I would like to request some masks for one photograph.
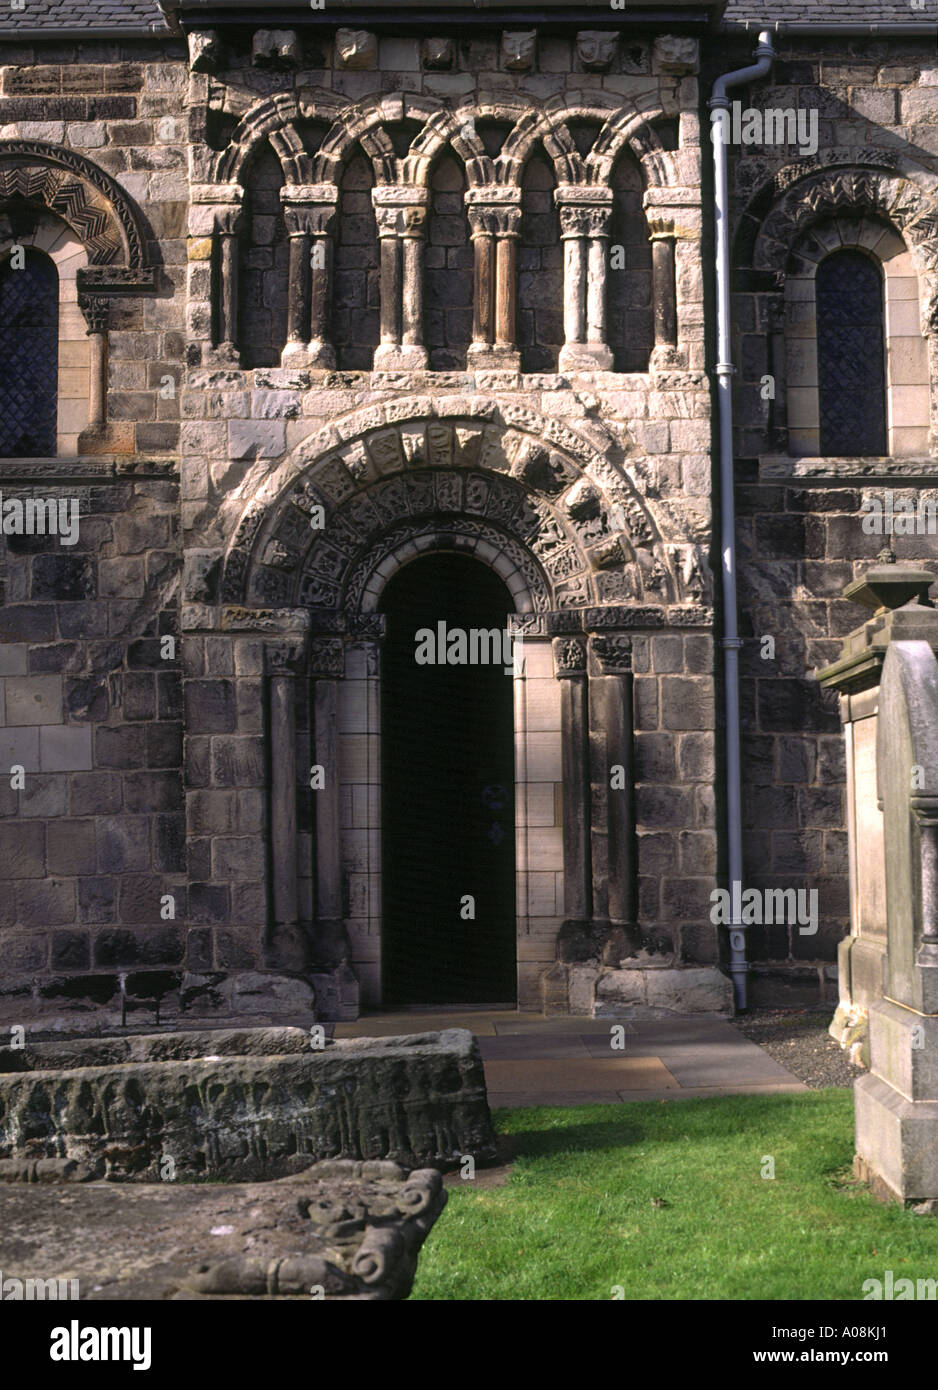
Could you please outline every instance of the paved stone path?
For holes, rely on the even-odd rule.
[[[412,1010],[366,1016],[354,1023],[336,1024],[335,1037],[378,1036],[426,1031],[447,1027],[466,1027],[478,1037],[491,1107],[577,1104],[807,1090],[803,1083],[725,1020],[702,1016],[662,1020],[630,1020],[547,1017],[505,1009]],[[625,1028],[624,1048],[612,1049],[612,1029]]]

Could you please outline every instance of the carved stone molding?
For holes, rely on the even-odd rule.
[[[632,668],[632,639],[624,634],[606,634],[590,636],[590,650],[597,663],[601,675],[617,675],[629,673]]]
[[[269,640],[264,642],[266,671],[270,675],[300,675],[305,668],[306,662],[307,632],[302,632],[289,635],[276,640]]]
[[[345,653],[343,641],[339,638],[314,637],[310,643],[308,666],[308,674],[314,678],[338,679],[344,677],[345,665]]]
[[[741,242],[742,266],[766,273],[778,287],[784,283],[788,259],[798,240],[812,224],[846,213],[866,216],[877,213],[893,225],[905,239],[923,276],[926,291],[921,308],[922,333],[929,334],[938,330],[938,187],[926,190],[921,184],[888,169],[856,167],[816,167],[814,160],[808,170],[792,173],[789,178],[777,175],[773,186],[780,191],[766,214],[750,214],[749,235]],[[876,163],[889,166],[889,158],[877,156]],[[764,188],[756,194],[749,207],[764,195]]]
[[[553,639],[552,646],[555,674],[559,678],[567,678],[587,675],[587,649],[585,640],[565,637]]]
[[[137,271],[147,268],[144,234],[136,211],[127,194],[116,181],[90,160],[71,150],[41,140],[0,140],[0,204],[18,200],[40,205],[66,222],[82,242],[92,265],[97,267],[112,266]]]
[[[78,306],[88,326],[87,330],[89,334],[107,333],[110,311],[110,299],[105,296],[98,296],[81,293],[78,296]]]
[[[377,39],[374,33],[363,30],[354,30],[347,28],[341,28],[336,32],[334,53],[337,67],[349,70],[375,70],[377,66]]]
[[[534,67],[536,52],[536,30],[506,31],[502,34],[501,51],[502,65],[506,71],[521,72],[529,71]]]
[[[615,32],[590,30],[578,32],[576,36],[576,56],[583,68],[591,72],[604,72],[610,69],[615,58],[618,45],[618,36]]]
[[[223,56],[221,42],[217,31],[212,29],[191,31],[187,36],[190,71],[195,72],[215,73],[221,65]]]
[[[351,566],[359,554],[394,527],[419,525],[422,535],[436,517],[440,536],[456,536],[463,520],[467,545],[480,527],[493,529],[499,550],[508,536],[519,549],[512,559],[540,609],[580,608],[603,603],[655,604],[663,597],[686,599],[674,570],[684,559],[660,543],[656,526],[642,499],[600,453],[568,424],[519,405],[498,405],[494,399],[466,396],[464,413],[439,419],[424,398],[402,398],[361,408],[306,439],[267,481],[265,492],[280,499],[271,507],[255,499],[232,524],[234,536],[225,561],[222,602],[306,606],[322,609],[354,609]]]

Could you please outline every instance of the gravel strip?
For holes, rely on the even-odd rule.
[[[731,1021],[744,1036],[755,1043],[812,1089],[828,1087],[849,1087],[862,1071],[847,1060],[847,1055],[826,1032],[834,1012],[832,1008],[824,1011],[808,1009],[762,1010],[738,1016]]]

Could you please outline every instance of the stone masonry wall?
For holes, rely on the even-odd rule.
[[[185,226],[187,203],[184,48],[177,42],[3,44],[0,83],[0,141],[41,141],[88,157],[120,183],[141,211],[149,259],[157,265],[157,295],[118,298],[110,312],[108,409],[119,457],[0,462],[0,485],[5,499],[37,497],[79,504],[78,544],[66,546],[54,536],[0,536],[0,767],[0,903],[3,1017],[15,1020],[30,1008],[46,1016],[85,1005],[119,1004],[121,975],[129,998],[153,999],[178,985],[186,955],[186,870],[182,780],[183,708],[177,607],[181,548],[178,484],[179,393],[184,361]],[[13,766],[25,770],[22,791],[10,787]],[[0,221],[0,245],[5,249],[11,237]]]
[[[806,227],[856,226],[867,248],[892,225],[914,252],[922,234],[902,225],[904,193],[891,205],[892,179],[906,174],[932,199],[938,170],[938,63],[933,42],[865,39],[779,41],[771,76],[752,88],[732,91],[743,107],[791,109],[817,113],[817,154],[799,161],[797,146],[745,145],[731,148],[731,192],[734,220],[734,341],[740,613],[745,646],[741,655],[746,885],[817,889],[820,921],[817,935],[802,935],[796,927],[774,926],[750,930],[752,957],[774,966],[753,973],[754,1002],[809,1000],[819,988],[833,998],[837,941],[848,931],[849,903],[842,740],[835,693],[820,690],[812,674],[839,656],[842,637],[862,621],[863,611],[840,597],[844,586],[870,567],[889,538],[863,532],[863,506],[893,487],[897,498],[935,497],[927,482],[935,467],[926,447],[915,461],[800,458],[799,429],[812,421],[802,413],[803,389],[813,370],[813,322],[802,327],[782,288],[785,278],[804,272],[794,252],[821,255],[817,242],[805,241],[792,214],[801,187]],[[892,538],[896,556],[938,572],[938,537],[926,534]],[[907,387],[890,385],[895,423],[921,422],[920,404]],[[750,62],[751,40],[730,43],[708,75]],[[887,332],[921,333],[917,311],[901,330],[892,322],[887,288]],[[925,317],[928,281],[920,274],[912,283]],[[919,381],[890,365],[890,382]],[[766,380],[771,380],[774,398],[766,399]],[[812,340],[803,350],[797,334]]]

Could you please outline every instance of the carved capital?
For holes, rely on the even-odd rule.
[[[295,676],[301,674],[305,666],[307,633],[295,633],[286,635],[278,640],[265,642],[265,662],[266,670],[269,675]]]
[[[467,208],[471,237],[490,236],[501,238],[517,237],[520,233],[521,208],[504,205],[493,205],[475,204]]]
[[[409,238],[421,237],[425,234],[427,210],[426,206],[398,206],[380,205],[375,207],[375,215],[379,238],[390,238],[394,237]]]
[[[586,237],[591,238],[606,238],[609,234],[610,213],[608,209],[573,205],[563,205],[558,208],[562,239]]]
[[[618,675],[630,673],[632,667],[632,639],[626,635],[609,633],[590,637],[590,648],[601,675]]]
[[[309,662],[309,676],[318,679],[339,679],[344,676],[345,664],[344,642],[339,638],[315,637],[310,643]]]
[[[553,639],[552,646],[555,674],[559,678],[567,678],[586,675],[587,667],[587,653],[585,640],[569,637]]]
[[[562,238],[587,236],[595,238],[608,236],[612,209],[612,193],[610,189],[590,186],[561,186],[556,189],[554,195],[560,219]]]
[[[668,218],[657,217],[648,219],[649,236],[650,240],[673,240],[675,236],[675,228],[673,220]]]
[[[284,218],[289,235],[328,236],[334,231],[336,214],[335,205],[309,205],[284,203]]]
[[[80,293],[78,297],[78,306],[88,326],[87,331],[89,335],[107,332],[109,322],[110,302],[109,297]]]

